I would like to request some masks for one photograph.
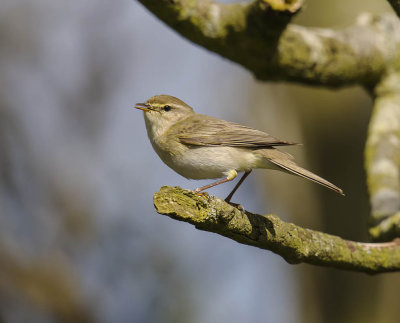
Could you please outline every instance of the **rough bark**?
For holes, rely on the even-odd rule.
[[[366,166],[372,211],[370,218],[370,234],[373,239],[383,241],[400,236],[400,135],[400,74],[392,73],[380,83],[375,92],[376,97],[374,104],[374,109],[369,128],[368,138],[366,146]]]
[[[368,86],[377,82],[385,68],[385,64],[392,59],[394,54],[398,55],[398,35],[400,35],[400,24],[396,16],[390,15],[378,16],[366,13],[360,16],[353,26],[340,30],[305,27],[289,23],[294,14],[300,10],[301,1],[282,2],[269,0],[257,0],[247,3],[223,4],[208,0],[138,0],[154,14],[172,28],[186,38],[243,66],[253,73],[259,80],[282,80],[337,87],[353,84],[360,84]]]
[[[269,250],[283,257],[290,264],[305,263],[373,274],[400,270],[400,239],[384,243],[364,243],[346,240],[336,236],[308,229],[302,228],[291,223],[286,223],[273,214],[260,215],[242,211],[220,199],[210,196],[199,196],[188,190],[184,190],[178,187],[163,186],[160,191],[154,194],[154,204],[158,213],[166,215],[174,219],[190,223],[201,230],[217,233],[241,243]]]

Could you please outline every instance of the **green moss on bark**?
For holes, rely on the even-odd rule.
[[[372,274],[400,270],[400,245],[397,240],[389,243],[371,244],[345,240],[337,236],[303,228],[291,223],[287,223],[281,220],[275,215],[269,214],[264,216],[242,211],[213,196],[199,196],[188,190],[184,190],[178,187],[171,187],[163,186],[160,191],[154,194],[154,204],[158,213],[167,215],[177,220],[190,223],[199,229],[220,234],[241,243],[269,250],[280,255],[288,262],[294,264],[303,262],[316,265],[333,267],[343,269],[363,272]]]

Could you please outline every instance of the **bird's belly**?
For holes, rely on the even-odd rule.
[[[235,170],[238,172],[248,170],[259,167],[260,161],[260,156],[255,156],[251,150],[231,147],[196,147],[194,148],[190,148],[182,154],[175,156],[169,156],[168,161],[162,158],[167,165],[184,177],[194,179],[202,179],[221,178],[227,176],[228,171]]]

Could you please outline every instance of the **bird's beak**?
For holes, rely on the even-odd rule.
[[[135,108],[145,111],[151,111],[151,108],[149,104],[143,103],[136,103],[135,106]]]

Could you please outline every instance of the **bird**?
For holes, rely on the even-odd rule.
[[[267,169],[278,170],[305,178],[328,188],[344,196],[343,190],[319,176],[297,165],[293,156],[275,147],[296,145],[297,143],[281,140],[265,132],[235,123],[197,113],[187,104],[174,96],[166,95],[155,95],[143,103],[137,103],[134,107],[143,111],[147,133],[153,148],[163,162],[177,173],[188,179],[220,179],[207,185],[198,188],[193,191],[198,194],[210,188],[235,179],[240,171],[244,173],[225,201],[229,203],[236,191],[253,169]]]

